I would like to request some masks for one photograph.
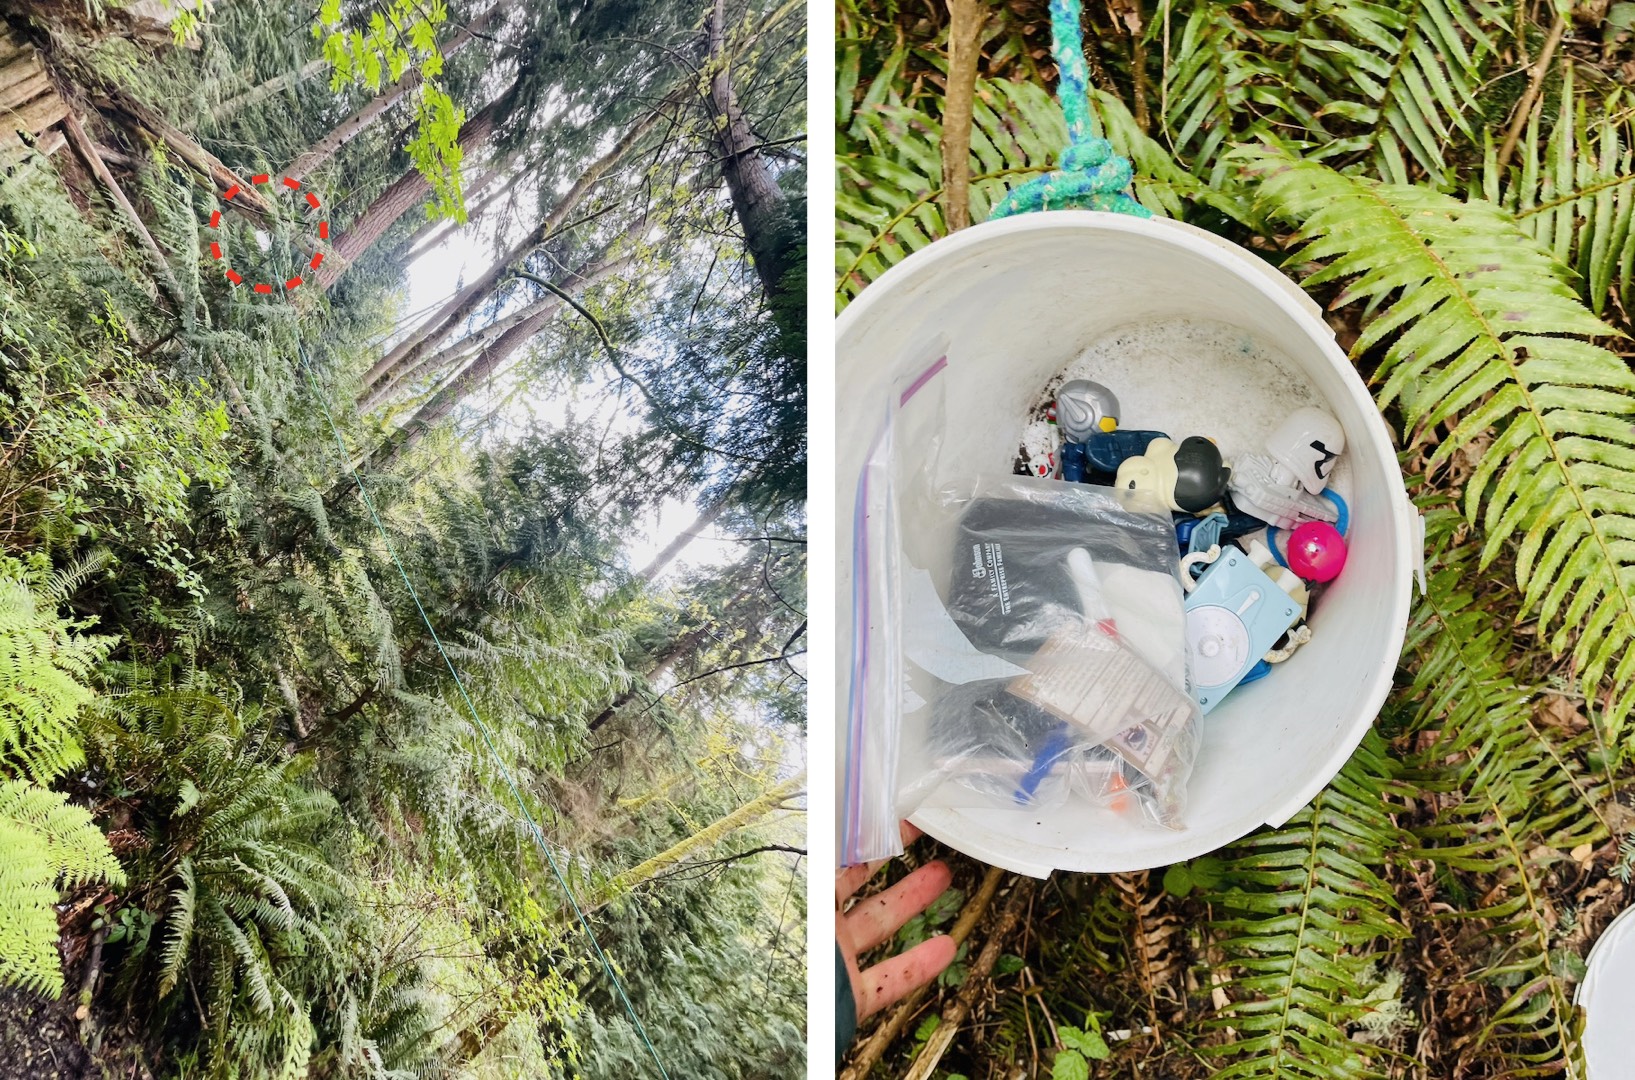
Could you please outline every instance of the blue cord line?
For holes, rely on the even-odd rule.
[[[302,366],[313,395],[328,422],[347,467],[428,632],[451,675],[478,731],[505,779],[518,808],[583,929],[627,1014],[664,1080],[669,1080],[669,1076],[613,966],[597,940],[555,857],[528,809],[516,782],[496,747],[489,730],[481,719],[464,683],[444,648],[383,524],[368,491],[356,469],[351,466],[349,452],[317,381],[304,347],[298,347]]]
[[[1012,189],[990,213],[989,221],[1020,213],[1077,207],[1149,218],[1154,214],[1131,195],[1132,167],[1130,160],[1114,153],[1110,141],[1093,134],[1094,124],[1089,110],[1087,65],[1082,45],[1081,0],[1050,0],[1052,31],[1052,57],[1058,66],[1059,79],[1057,96],[1067,122],[1069,144],[1062,155],[1058,169]]]

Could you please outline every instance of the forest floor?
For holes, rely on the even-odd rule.
[[[0,989],[0,1072],[9,1080],[151,1080],[152,1074],[144,1064],[139,1041],[123,1029],[120,1018],[99,1004],[96,1029],[98,1046],[94,1054],[82,1044],[76,1002],[79,971],[69,971],[70,985],[59,998],[50,1001],[30,992],[8,988]]]

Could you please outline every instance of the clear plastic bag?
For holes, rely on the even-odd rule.
[[[902,671],[917,700],[901,711],[897,810],[904,814],[924,805],[980,807],[1053,807],[1077,800],[1139,812],[1155,824],[1181,826],[1187,785],[1199,745],[1199,711],[1189,692],[1183,599],[1171,516],[1161,508],[1109,489],[1022,477],[985,477],[968,496],[944,492],[944,527],[953,551],[943,604],[921,594],[913,612],[905,610]],[[951,663],[960,650],[940,622],[953,627],[969,652]]]
[[[903,550],[903,517],[913,522],[927,505],[944,423],[942,376],[947,358],[936,357],[912,378],[901,381],[885,404],[877,434],[857,480],[851,514],[852,573],[849,617],[844,617],[838,635],[847,672],[841,704],[845,710],[838,766],[837,845],[840,865],[851,865],[902,853],[896,797],[904,691],[902,627],[905,607],[912,611],[919,597],[904,597]]]
[[[901,853],[897,822],[922,806],[1053,806],[1080,799],[1141,812],[1152,821],[1177,827],[1198,745],[1198,714],[1187,681],[1183,602],[1174,532],[1167,512],[1104,488],[998,475],[960,491],[941,485],[938,464],[945,422],[942,404],[944,359],[938,358],[895,387],[856,487],[852,516],[851,611],[838,630],[847,666],[837,819],[840,860],[845,866]],[[984,544],[1000,544],[999,564]]]

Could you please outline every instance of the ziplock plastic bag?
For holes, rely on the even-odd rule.
[[[1167,512],[1134,504],[1106,489],[1019,477],[996,478],[963,496],[939,485],[945,358],[938,358],[895,386],[856,486],[852,510],[850,608],[841,627],[847,664],[837,823],[842,866],[902,853],[898,822],[923,805],[1054,806],[1075,797],[1118,808],[1135,802],[1151,820],[1176,825],[1197,746],[1197,715],[1187,690],[1182,601],[1173,529]],[[1071,674],[1097,670],[1114,685],[1117,665],[1131,676],[1100,713],[1091,709],[1092,692],[1067,705]],[[1008,544],[995,580],[976,577],[972,550],[981,535]],[[1001,581],[1002,593],[974,582]]]
[[[853,573],[850,612],[840,637],[848,644],[844,739],[838,761],[837,842],[841,866],[902,854],[895,796],[905,682],[902,655],[903,584],[901,523],[905,515],[913,522],[927,505],[944,423],[941,375],[948,362],[939,356],[912,378],[900,381],[882,410],[879,429],[857,481],[852,516]]]
[[[918,602],[903,611],[903,672],[919,703],[902,709],[897,810],[904,814],[925,805],[1040,809],[1080,801],[1140,812],[1151,822],[1179,828],[1199,739],[1199,711],[1189,692],[1184,609],[1173,528],[1168,511],[1129,492],[1027,477],[984,477],[969,496],[944,492],[942,526],[952,550],[944,604],[920,585],[903,590]],[[900,563],[898,571],[913,579],[918,571]]]

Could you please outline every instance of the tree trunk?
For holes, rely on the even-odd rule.
[[[440,389],[401,427],[394,432],[358,466],[379,469],[388,467],[419,441],[430,428],[446,418],[475,387],[498,370],[501,364],[549,323],[562,305],[558,304],[542,308],[536,315],[514,326],[485,346],[471,362]],[[616,261],[585,265],[575,274],[589,285],[597,282],[623,264]],[[349,481],[343,481],[341,491]]]
[[[752,824],[804,788],[806,776],[804,772],[774,786],[756,798],[660,853],[617,876],[605,885],[595,902],[586,910],[593,910],[671,869],[696,852],[704,851],[733,832]]]
[[[346,144],[368,129],[376,119],[424,81],[418,69],[411,69],[395,84],[371,100],[297,157],[280,175],[300,180],[323,166]],[[450,58],[477,39],[477,34],[487,27],[512,1],[508,0],[490,7],[457,33],[441,50],[443,58]]]
[[[327,66],[327,61],[321,57],[308,62],[296,71],[273,77],[213,107],[210,113],[212,122],[220,124],[242,109],[250,107],[283,90],[316,74]]]
[[[709,84],[708,100],[713,116],[713,130],[734,211],[745,234],[746,246],[768,301],[774,296],[785,273],[791,268],[791,247],[787,233],[785,198],[756,147],[757,140],[738,105],[731,81],[730,62],[725,52],[724,0],[715,0],[709,31],[710,56],[714,71]]]
[[[949,231],[957,231],[970,225],[969,198],[970,146],[974,89],[987,6],[979,0],[946,0],[950,16],[947,88],[944,106],[943,136],[940,146],[944,192],[942,198],[945,223]]]
[[[689,545],[718,519],[727,506],[727,501],[724,497],[718,499],[700,512],[690,527],[678,534],[638,575],[641,580],[650,583]]]
[[[272,207],[256,189],[238,176],[190,136],[141,103],[130,98],[118,89],[109,87],[106,95],[95,98],[97,108],[114,115],[135,131],[151,141],[163,143],[177,159],[216,186],[217,194],[236,187],[238,191],[231,204],[232,208],[245,212],[260,225],[272,217]]]
[[[375,393],[360,403],[360,408],[371,409],[389,399],[417,378],[432,377],[458,362],[470,341],[467,337],[444,351],[424,358],[412,366],[394,371],[388,380],[381,383]],[[535,333],[561,309],[562,301],[554,295],[549,295],[478,333],[481,341],[476,357],[522,325],[533,324]],[[585,267],[561,283],[563,288],[589,288],[619,273],[633,261],[630,255],[612,260],[603,260]]]
[[[693,853],[706,849],[730,834],[755,822],[804,788],[806,776],[804,772],[776,785],[755,799],[670,848],[613,879],[591,904],[584,906],[587,912],[600,908],[621,893],[628,891],[663,873]],[[504,1030],[524,1010],[502,1003],[462,1030],[451,1042],[444,1066],[451,1074],[472,1060]]]
[[[525,170],[513,169],[521,155],[519,150],[508,156],[500,163],[485,170],[474,185],[465,193],[468,201],[484,195],[501,177],[505,177],[505,183],[468,210],[468,224],[475,222],[526,175]],[[458,222],[445,219],[429,220],[420,226],[395,249],[393,259],[407,263],[412,262],[440,243],[461,226]]]
[[[383,192],[335,243],[333,251],[318,270],[317,282],[321,290],[327,291],[348,267],[366,252],[405,213],[422,203],[431,190],[431,183],[416,169],[410,169]],[[460,130],[457,143],[463,154],[469,157],[490,138],[495,129],[501,108],[515,93],[518,84],[514,84],[467,121]]]
[[[711,631],[714,627],[725,623],[756,590],[756,582],[746,578],[740,584],[738,591],[726,600],[712,618],[695,626],[679,635],[652,658],[651,665],[639,684],[635,684],[615,697],[613,701],[587,725],[587,732],[594,732],[606,725],[636,697],[640,685],[655,687],[682,660],[695,654],[705,643],[713,638]]]
[[[406,336],[364,376],[360,403],[374,398],[379,384],[394,368],[413,364],[426,352],[438,345],[473,312],[490,298],[512,269],[559,230],[572,212],[601,179],[662,117],[662,104],[636,123],[606,155],[592,163],[541,223],[503,256],[486,272],[454,297],[430,319]]]

